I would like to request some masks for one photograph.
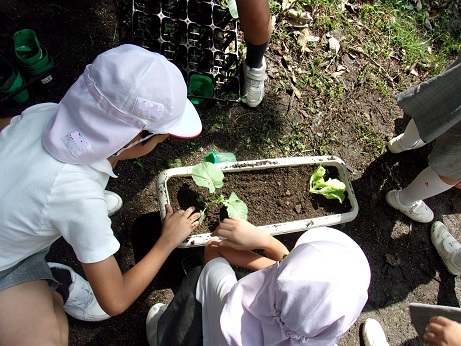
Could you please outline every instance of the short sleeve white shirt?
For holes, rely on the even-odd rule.
[[[115,177],[109,161],[105,160],[89,165],[78,165],[68,164],[55,160],[44,148],[41,141],[42,129],[58,105],[50,102],[33,106],[27,109],[20,115],[13,118],[10,124],[0,132],[0,271],[7,269],[29,256],[48,247],[61,236],[71,245],[79,261],[86,263],[100,262],[117,252],[120,246],[112,231],[103,192],[110,176]]]

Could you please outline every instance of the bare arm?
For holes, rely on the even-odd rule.
[[[123,275],[114,256],[112,256],[98,263],[82,263],[82,266],[101,307],[111,316],[117,315],[125,311],[141,294],[151,282],[169,255],[198,225],[199,213],[193,213],[194,208],[190,208],[186,210],[181,210],[174,213],[171,207],[167,205],[167,213],[160,238],[142,260]]]
[[[252,251],[248,250],[237,250],[230,247],[224,246],[218,246],[221,241],[217,240],[212,240],[205,246],[205,256],[204,254],[205,263],[208,263],[211,259],[219,257],[223,257],[232,265],[253,270],[258,270],[269,266],[275,263],[276,261],[266,257],[260,255]]]
[[[289,252],[287,248],[279,241],[263,230],[258,228],[247,221],[237,218],[229,218],[222,221],[211,235],[227,238],[216,244],[219,255],[228,260],[231,264],[255,270],[261,269],[283,259]],[[267,257],[261,256],[250,250],[261,249],[265,252]]]
[[[5,127],[9,125],[11,120],[14,117],[9,117],[5,118],[0,118],[0,131],[2,131]]]

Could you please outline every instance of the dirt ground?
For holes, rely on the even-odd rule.
[[[285,134],[301,133],[300,140],[306,145],[297,152],[297,156],[329,154],[339,157],[345,162],[359,204],[359,213],[355,220],[337,227],[352,237],[363,249],[369,260],[372,273],[368,302],[358,320],[339,342],[339,346],[360,345],[359,327],[369,316],[381,322],[391,345],[418,345],[417,335],[410,322],[407,305],[411,302],[459,306],[461,281],[447,272],[430,241],[430,224],[414,223],[386,205],[383,197],[388,190],[406,185],[425,167],[430,145],[416,151],[393,155],[381,149],[387,140],[403,130],[408,121],[390,97],[385,98],[375,90],[356,82],[369,65],[366,56],[358,54],[341,78],[347,89],[346,96],[318,100],[314,89],[308,86],[287,92],[275,92],[283,71],[287,71],[286,56],[290,52],[278,42],[273,42],[266,56],[268,65],[267,96],[258,108],[251,109],[240,103],[205,103],[198,107],[204,126],[203,135],[192,141],[168,140],[142,160],[122,163],[115,169],[120,178],[111,180],[108,189],[121,194],[125,205],[112,219],[114,232],[122,246],[116,257],[125,272],[139,260],[152,243],[160,224],[155,175],[166,166],[167,159],[180,159],[183,165],[192,165],[202,161],[205,154],[211,150],[229,151],[235,153],[239,161],[266,158],[261,148],[266,146],[268,137],[275,143],[284,143]],[[25,107],[41,102],[59,102],[67,89],[96,55],[109,48],[130,40],[129,34],[130,9],[115,0],[73,1],[64,2],[21,0],[2,0],[0,9],[12,22],[0,19],[2,49],[8,54],[11,33],[20,28],[33,28],[56,62],[52,72],[53,82],[45,87],[39,81],[29,85],[30,100],[20,107],[9,100],[0,103],[0,117],[18,115]],[[201,252],[201,248],[176,250],[141,297],[122,315],[97,323],[86,323],[70,318],[70,345],[147,345],[144,328],[145,318],[150,307],[157,302],[169,303],[182,277],[181,259],[191,254]],[[434,211],[436,220],[443,221],[461,241],[460,190],[453,189],[441,195],[428,199],[427,203]],[[426,77],[423,72],[418,76],[406,74],[396,60],[377,62],[390,73],[401,76],[392,93],[415,84]],[[73,266],[78,273],[83,273],[69,245],[61,240],[53,245],[48,259]],[[321,118],[306,113],[303,100],[312,99]],[[294,233],[278,237],[291,248],[299,234]],[[308,63],[310,57],[291,56],[298,64]],[[276,129],[268,132],[267,140],[255,135],[265,128]],[[222,126],[216,126],[218,117]]]

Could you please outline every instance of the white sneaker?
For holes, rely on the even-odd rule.
[[[264,88],[264,82],[267,78],[266,71],[266,64],[265,59],[263,56],[262,66],[258,68],[250,68],[244,61],[243,65],[244,79],[243,94],[242,101],[250,107],[254,107],[258,106],[261,102],[264,96],[265,91]]]
[[[368,318],[363,325],[362,332],[362,336],[365,346],[389,346],[388,342],[387,342],[385,334],[380,324],[376,319]]]
[[[89,321],[93,322],[98,321],[102,321],[110,318],[112,316],[109,315],[100,307],[89,283],[78,274],[74,272],[72,268],[62,264],[50,262],[48,264],[50,268],[58,268],[67,270],[70,272],[72,283],[69,287],[69,297],[64,305],[64,309],[66,313],[75,318],[84,321]]]
[[[387,143],[387,147],[390,152],[396,154],[405,151],[417,149],[422,147],[426,144],[421,140],[418,140],[415,145],[409,148],[403,146],[400,140],[403,135],[404,134],[401,134],[393,138]]]
[[[398,210],[407,216],[415,221],[423,223],[427,223],[433,220],[434,215],[431,209],[426,205],[424,201],[420,200],[415,202],[409,206],[404,205],[400,202],[398,194],[402,190],[392,190],[385,194],[385,199],[388,204],[392,207]]]
[[[109,217],[113,215],[118,211],[119,211],[123,204],[121,197],[117,194],[113,192],[106,190],[104,190],[104,195],[107,206],[108,214]]]
[[[157,303],[150,308],[148,314],[146,318],[146,334],[149,345],[153,346],[157,344],[157,332],[158,322],[161,316],[167,308],[167,305],[162,303]]]
[[[437,251],[444,263],[450,273],[454,275],[461,275],[461,266],[455,263],[454,259],[457,254],[459,249],[461,249],[461,245],[449,232],[446,226],[441,222],[437,221],[432,224],[431,230],[431,239]]]

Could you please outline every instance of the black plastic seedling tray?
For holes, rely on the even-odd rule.
[[[134,0],[132,11],[132,31],[133,43],[162,54],[177,66],[181,71],[188,86],[189,96],[193,103],[197,104],[204,100],[209,99],[224,101],[240,101],[240,62],[238,50],[238,31],[237,21],[230,14],[225,2],[196,0]]]

